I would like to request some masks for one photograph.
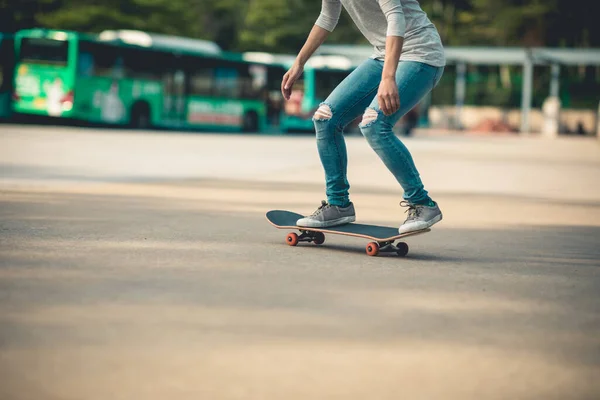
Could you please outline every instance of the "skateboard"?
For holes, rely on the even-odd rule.
[[[351,223],[334,227],[321,228],[301,227],[296,225],[296,221],[305,216],[293,212],[282,210],[271,210],[266,213],[267,220],[274,226],[279,229],[296,229],[301,233],[290,232],[286,237],[286,243],[291,246],[295,246],[300,242],[311,242],[317,245],[323,244],[325,240],[325,234],[334,234],[364,238],[372,241],[366,245],[366,254],[370,256],[376,256],[380,253],[395,253],[401,256],[407,256],[409,248],[407,243],[401,241],[396,244],[393,243],[404,238],[430,232],[429,228],[422,230],[403,234],[399,234],[397,228],[384,226]]]

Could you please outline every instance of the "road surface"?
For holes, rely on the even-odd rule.
[[[303,243],[294,248],[284,245],[285,232],[268,225],[263,213],[276,207],[311,213],[323,197],[323,177],[313,136],[262,136],[87,130],[75,128],[0,125],[0,399],[505,399],[592,399],[600,396],[600,145],[595,139],[569,138],[554,140],[509,137],[427,136],[405,139],[431,195],[440,203],[445,219],[430,233],[409,239],[410,253],[406,258],[365,256],[364,240],[330,235],[322,247]],[[406,217],[399,204],[402,191],[361,137],[348,137],[351,190],[359,221],[397,225]]]

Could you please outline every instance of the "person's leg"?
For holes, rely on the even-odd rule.
[[[427,210],[423,211],[422,207],[415,208],[415,206],[424,206],[437,209],[431,214],[436,214],[426,221],[408,226],[401,227],[401,231],[405,229],[415,230],[430,226],[441,219],[441,212],[437,216],[439,210],[426,191],[422,182],[420,176],[409,151],[394,133],[392,129],[398,120],[411,109],[431,90],[435,87],[441,77],[444,68],[434,67],[423,63],[406,61],[399,64],[396,76],[400,100],[400,107],[397,112],[389,116],[384,115],[380,108],[376,97],[371,103],[364,113],[360,128],[368,142],[400,184],[404,191],[404,199],[411,208],[410,215],[416,214],[425,215]]]
[[[318,152],[325,172],[327,202],[323,203],[312,215],[301,219],[297,222],[299,226],[323,227],[344,224],[355,220],[354,208],[349,198],[349,183],[347,179],[347,153],[343,133],[344,127],[357,118],[372,101],[377,92],[381,78],[381,68],[376,60],[368,59],[358,67],[338,85],[316,111],[313,119],[315,126]]]
[[[377,92],[381,76],[381,71],[376,60],[369,59],[360,65],[347,77],[340,83],[320,106],[316,112],[313,119],[315,127],[318,151],[325,172],[327,201],[330,205],[345,206],[349,201],[349,184],[347,178],[347,155],[343,132],[345,126],[362,114],[365,108],[371,103]]]

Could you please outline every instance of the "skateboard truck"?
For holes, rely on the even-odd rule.
[[[291,246],[296,246],[300,242],[312,242],[318,245],[324,244],[325,240],[325,235],[321,232],[312,231],[300,230],[301,234],[299,235],[293,232],[289,233],[286,238],[286,242]]]
[[[366,250],[368,255],[376,256],[379,253],[396,253],[400,256],[407,256],[409,248],[405,242],[399,242],[396,244],[394,244],[394,241],[387,241],[385,242],[372,242],[368,244]],[[375,251],[372,249],[378,247]],[[370,252],[370,246],[372,250]],[[374,254],[370,254],[374,251]]]
[[[375,256],[381,253],[395,253],[401,256],[406,256],[409,250],[408,245],[404,242],[398,242],[396,245],[392,239],[391,241],[375,242],[370,242],[366,247],[366,253],[370,256]],[[299,235],[293,231],[289,233],[286,238],[286,243],[291,246],[295,246],[300,242],[312,242],[319,246],[325,242],[325,236],[322,232],[312,231],[300,230],[301,234]]]

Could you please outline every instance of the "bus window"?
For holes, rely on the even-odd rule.
[[[160,54],[146,50],[128,49],[123,49],[123,55],[125,72],[125,76],[132,79],[155,80],[161,80],[160,68],[156,64],[163,64],[166,57]]]
[[[10,115],[11,103],[10,99],[12,95],[13,87],[14,59],[14,48],[12,39],[9,39],[0,34],[0,118],[8,117]]]
[[[317,71],[316,76],[315,95],[317,100],[322,101],[328,97],[331,93],[345,78],[349,73],[349,71],[323,70],[325,71]]]
[[[234,68],[228,67],[220,67],[215,70],[215,96],[219,97],[232,98],[240,98],[240,88],[238,76],[239,75],[238,71]]]
[[[204,68],[200,68],[195,70],[190,74],[189,83],[190,87],[189,89],[191,95],[204,96],[212,96],[213,92],[212,88],[213,84],[214,69],[209,67]]]
[[[13,54],[12,42],[5,39],[4,40],[0,39],[0,92],[2,92],[10,90],[12,80],[14,59]]]
[[[89,77],[94,76],[94,57],[91,53],[84,51],[80,51],[78,55],[77,72],[79,77]]]
[[[253,65],[255,64],[249,66],[248,71],[248,75],[250,78],[251,85],[254,89],[259,91],[266,88],[267,84],[268,74],[267,67],[262,65]]]
[[[271,125],[279,125],[280,121],[280,115],[284,107],[284,99],[281,90],[281,84],[283,76],[287,70],[280,66],[269,66],[266,70],[266,80],[267,102],[267,112],[268,120]]]
[[[240,96],[245,99],[257,99],[266,102],[267,100],[267,92],[266,88],[267,80],[267,74],[266,67],[259,65],[248,65],[244,64],[240,66],[240,76],[239,80],[240,92]]]
[[[21,42],[19,57],[19,61],[26,63],[50,64],[61,65],[66,65],[68,58],[68,41],[40,38],[24,38]]]
[[[80,43],[78,63],[78,72],[80,76],[95,76],[116,78],[117,79],[123,77],[123,61],[119,54],[118,49],[110,45],[81,41]]]

